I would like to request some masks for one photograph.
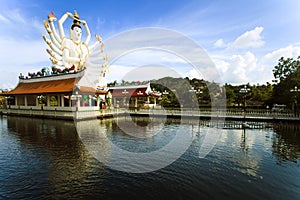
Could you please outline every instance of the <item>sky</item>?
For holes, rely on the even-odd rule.
[[[281,56],[297,58],[300,54],[300,1],[288,0],[284,1],[272,0],[259,1],[255,0],[236,1],[208,0],[185,1],[179,0],[143,0],[121,1],[117,0],[103,1],[66,1],[53,0],[49,1],[29,0],[0,0],[0,88],[14,88],[18,82],[19,73],[35,72],[46,66],[52,66],[46,50],[46,45],[41,36],[47,33],[43,25],[43,21],[52,10],[58,19],[66,12],[77,10],[81,18],[88,23],[92,35],[99,34],[107,44],[106,49],[110,60],[109,53],[114,54],[109,47],[127,46],[131,41],[140,42],[149,36],[149,41],[143,41],[146,45],[136,45],[131,49],[126,47],[128,51],[110,61],[110,72],[107,76],[108,82],[118,81],[127,77],[132,77],[132,73],[139,71],[139,75],[135,75],[136,79],[143,79],[158,78],[165,75],[179,75],[183,77],[212,79],[209,81],[215,81],[214,77],[210,76],[215,69],[218,73],[220,78],[215,80],[223,84],[227,83],[235,85],[246,84],[264,84],[273,80],[272,70]],[[154,44],[159,40],[148,31],[150,26],[155,28],[154,32],[158,37],[166,31],[175,37],[161,37],[160,45]],[[210,60],[214,65],[203,67],[207,62],[193,64],[194,55]],[[196,52],[184,45],[192,41],[197,45]],[[163,48],[164,42],[173,42],[169,47]],[[144,72],[135,69],[140,67],[144,67]],[[144,30],[143,34],[138,34],[140,30]],[[135,33],[132,37],[129,33]],[[180,40],[174,40],[178,36]],[[204,51],[198,51],[200,47]]]

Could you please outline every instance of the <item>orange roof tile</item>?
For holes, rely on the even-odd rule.
[[[53,80],[37,82],[32,82],[28,83],[22,82],[19,83],[16,88],[4,94],[7,95],[12,95],[31,94],[36,94],[55,93],[65,93],[72,92],[75,85],[78,81],[79,80],[75,78],[71,78],[69,79],[57,80]]]

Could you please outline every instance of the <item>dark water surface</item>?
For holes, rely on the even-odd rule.
[[[293,124],[272,124],[269,128],[259,129],[231,129],[221,130],[221,135],[215,147],[205,158],[199,158],[199,147],[201,146],[202,132],[211,128],[204,125],[191,128],[189,124],[184,125],[187,131],[192,131],[196,133],[192,144],[182,156],[170,165],[159,170],[147,173],[131,173],[113,170],[94,158],[82,142],[72,121],[37,119],[14,117],[1,117],[0,125],[0,199],[89,199],[93,197],[104,199],[238,199],[300,199],[300,126]],[[145,134],[160,126],[164,131],[155,135],[143,138],[133,137],[126,134],[119,128],[115,119],[96,122],[98,127],[105,129],[107,138],[121,148],[136,152],[148,152],[158,149],[167,144],[175,137],[173,131],[178,125],[175,119],[163,124],[156,123],[149,128],[147,121],[137,119],[136,123],[141,127],[145,127]]]

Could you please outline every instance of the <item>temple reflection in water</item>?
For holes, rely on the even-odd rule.
[[[29,149],[30,157],[35,157],[28,160],[30,162],[36,162],[29,165],[40,165],[35,168],[41,171],[46,171],[46,177],[47,187],[49,191],[54,194],[53,198],[62,198],[64,192],[69,191],[70,193],[70,188],[78,189],[85,186],[85,190],[88,190],[88,179],[90,175],[97,173],[97,176],[101,177],[103,166],[92,157],[80,140],[77,134],[73,121],[39,119],[33,118],[35,119],[20,117],[8,117],[8,121],[7,125],[10,132],[14,134],[14,137],[18,137],[22,149]],[[74,189],[74,194],[77,192]],[[38,179],[41,177],[34,177]]]

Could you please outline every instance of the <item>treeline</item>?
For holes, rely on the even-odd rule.
[[[163,93],[160,103],[163,106],[168,107],[191,106],[197,105],[201,107],[210,107],[212,102],[221,101],[226,101],[226,107],[239,107],[244,105],[244,102],[247,102],[247,107],[258,108],[270,108],[275,104],[283,104],[287,106],[287,108],[293,109],[297,109],[299,106],[298,102],[300,102],[300,55],[297,59],[280,57],[278,64],[273,69],[274,80],[271,83],[251,85],[252,84],[233,85],[229,84],[221,85],[219,83],[211,82],[201,79],[178,78],[166,77],[156,80],[151,80],[151,86],[155,91]],[[122,80],[121,86],[122,85],[144,84],[150,81],[139,82],[141,81],[130,82]],[[115,82],[109,84],[109,86],[113,86],[117,84],[116,80]]]
[[[212,102],[220,102],[220,106],[225,104],[228,107],[236,107],[243,106],[246,99],[247,103],[247,107],[260,108],[264,108],[269,107],[273,104],[272,100],[273,86],[269,83],[262,85],[252,85],[248,84],[244,85],[239,85],[235,86],[230,84],[221,85],[217,83],[195,78],[189,79],[188,77],[184,78],[178,78],[166,77],[161,79],[151,81],[151,87],[155,90],[166,94],[162,97],[161,105],[164,106],[176,107],[180,105],[187,106],[190,104],[184,101],[185,98],[181,98],[184,100],[180,104],[177,99],[183,96],[190,96],[190,99],[195,106],[194,102],[195,100],[200,107],[210,107]],[[246,86],[250,92],[244,93],[240,90]]]
[[[220,101],[220,105],[224,105],[224,104],[228,107],[236,107],[243,106],[244,100],[246,99],[248,107],[263,108],[272,105],[273,102],[271,101],[272,97],[273,87],[270,83],[263,85],[254,85],[246,84],[246,87],[249,88],[249,92],[246,94],[240,92],[241,89],[245,87],[245,85],[241,85],[235,86],[230,84],[220,85],[219,83],[211,82],[201,79],[195,79],[197,78],[189,79],[188,77],[182,78],[165,77],[157,80],[145,81],[144,82],[138,81],[129,82],[127,81],[123,81],[118,85],[116,81],[112,83],[108,84],[109,86],[134,85],[145,84],[151,82],[151,88],[155,91],[163,94],[160,100],[160,104],[165,107],[191,107],[195,106],[206,107],[211,107],[212,101],[216,102]]]

